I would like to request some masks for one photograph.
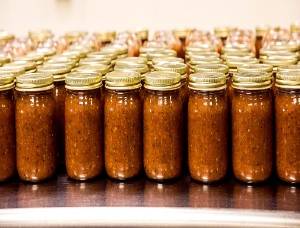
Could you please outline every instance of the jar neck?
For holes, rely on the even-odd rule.
[[[294,89],[288,88],[284,88],[276,87],[277,91],[283,93],[296,94],[300,94],[300,88],[298,89],[292,88]]]
[[[178,89],[170,90],[158,90],[146,89],[145,87],[145,90],[147,93],[159,95],[175,94],[178,94],[179,92],[179,87]]]
[[[52,95],[53,93],[53,88],[50,89],[42,91],[20,91],[16,90],[17,93],[21,95]]]
[[[206,91],[198,90],[190,89],[191,92],[195,94],[211,95],[221,95],[226,93],[226,89],[219,90],[213,91]]]
[[[112,93],[122,94],[135,93],[139,93],[141,89],[141,88],[134,89],[124,90],[108,89],[106,87],[105,92]]]
[[[242,89],[234,88],[234,92],[244,94],[256,94],[269,93],[271,90],[271,88],[264,89],[258,90],[246,90]]]
[[[101,91],[101,87],[99,88],[88,90],[74,90],[66,89],[67,92],[73,94],[81,95],[82,94],[91,94],[91,95],[100,93]]]

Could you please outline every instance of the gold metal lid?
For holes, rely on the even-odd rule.
[[[105,59],[100,59],[100,60],[92,58],[83,58],[85,59],[81,59],[79,63],[79,66],[87,65],[100,64],[109,65],[111,64],[111,60],[107,58]]]
[[[11,60],[8,56],[0,55],[0,66],[2,66],[2,65],[10,62]]]
[[[296,68],[296,66],[293,70],[293,68],[287,69],[289,68],[280,68],[276,76],[275,86],[280,88],[289,89],[300,89],[300,67]]]
[[[251,51],[249,47],[245,46],[237,47],[226,46],[222,49],[222,53],[224,54],[231,55],[244,55],[242,54],[246,55],[251,53]]]
[[[172,56],[162,56],[164,57],[160,57],[152,59],[152,62],[155,66],[155,64],[168,62],[179,63],[184,63],[184,59],[178,57]]]
[[[273,71],[273,66],[269,64],[264,64],[254,63],[252,64],[246,64],[238,66],[238,72],[250,72],[267,73],[272,73]]]
[[[189,77],[189,82],[188,86],[190,89],[204,91],[215,91],[222,90],[226,88],[226,76],[224,73],[216,72],[196,72],[198,73],[191,74]]]
[[[23,66],[7,65],[6,66],[0,67],[0,73],[10,73],[14,75],[16,77],[17,77],[25,73],[26,71],[25,67]]]
[[[214,30],[215,35],[220,38],[225,38],[229,35],[230,31],[228,27],[216,27]]]
[[[54,87],[53,82],[53,76],[50,74],[37,72],[35,73],[30,73],[24,74],[16,78],[16,90],[21,91],[34,91],[32,92],[39,91],[43,91],[51,89]]]
[[[143,57],[127,57],[125,58],[116,60],[116,65],[121,64],[125,64],[129,63],[128,64],[132,63],[143,64],[147,64],[148,61],[147,58]]]
[[[140,73],[140,74],[144,74],[150,71],[149,70],[149,69],[147,65],[145,64],[136,63],[132,62],[130,63],[126,63],[118,62],[117,64],[116,62],[116,66],[115,64],[114,70],[123,70],[136,71]]]
[[[140,54],[140,56],[145,57],[149,60],[152,61],[152,59],[160,57],[169,56],[177,56],[177,55],[176,51],[169,49],[165,49],[158,51],[154,51]]]
[[[73,72],[71,73],[66,75],[65,81],[66,85],[66,89],[73,90],[90,90],[100,88],[102,85],[102,76],[98,73],[89,73],[77,72]]]
[[[96,65],[92,65],[80,66],[76,68],[73,69],[73,72],[86,73],[100,73],[102,76],[102,80],[105,80],[105,76],[110,70],[110,66],[106,65],[103,65],[100,64]]]
[[[154,72],[150,72],[145,75],[145,82],[144,86],[146,89],[163,91],[167,91],[179,89],[181,86],[181,76],[179,73],[170,71],[152,71]]]
[[[22,60],[27,61],[34,61],[37,65],[41,65],[44,61],[44,55],[41,53],[33,52],[29,52],[27,55],[15,58],[14,61]]]
[[[13,74],[9,73],[1,73],[0,71],[0,91],[8,90],[14,88],[15,82],[15,76]]]
[[[300,22],[296,22],[292,23],[290,27],[290,31],[293,33],[299,33],[300,31]]]
[[[268,30],[268,27],[266,26],[256,26],[255,30],[256,36],[257,36],[260,37],[258,36],[264,37],[266,34]]]
[[[214,52],[216,51],[214,47],[209,44],[199,44],[195,43],[197,44],[193,44],[186,47],[186,52],[191,53],[195,53],[199,52],[197,53],[206,52]]]
[[[43,65],[42,67],[38,68],[38,72],[50,74],[53,76],[53,80],[56,81],[64,81],[67,73],[70,73],[72,68],[67,66],[68,65]]]
[[[298,60],[296,57],[292,56],[269,56],[268,58],[262,59],[262,61],[263,63],[272,65],[274,67],[278,67],[292,65],[296,64]]]
[[[105,50],[102,49],[101,51],[89,53],[89,54],[86,56],[90,58],[91,57],[96,57],[97,55],[97,58],[102,58],[99,56],[102,56],[104,58],[111,58],[109,59],[113,60],[117,59],[118,55],[119,54],[115,51],[112,52]]]
[[[105,88],[115,90],[125,90],[136,89],[141,87],[141,74],[135,71],[117,70],[118,71],[113,71],[107,74],[106,77]]]
[[[94,35],[96,38],[103,42],[111,42],[115,39],[116,35],[116,32],[114,31],[107,31],[103,32],[95,32]]]
[[[228,74],[229,68],[227,65],[223,64],[200,64],[202,65],[197,65],[193,68],[195,73],[200,72],[214,72],[221,73],[225,75]]]
[[[218,53],[216,52],[212,52],[208,51],[210,52],[186,52],[185,58],[187,62],[188,61],[193,58],[218,58],[220,57]]]
[[[71,50],[67,50],[60,54],[60,56],[62,56],[66,58],[73,59],[71,60],[78,61],[81,57],[81,53],[79,51]]]
[[[222,60],[217,58],[205,58],[207,59],[203,58],[205,59],[192,59],[188,62],[191,67],[196,66],[194,65],[209,64],[222,64]]]
[[[70,68],[74,68],[75,67],[77,63],[74,60],[62,57],[60,58],[58,58],[50,59],[42,65],[45,66],[59,66],[63,65]]]
[[[45,56],[45,57],[49,57],[52,56],[56,54],[56,50],[52,48],[40,48],[36,50],[36,52],[41,54]]]
[[[112,44],[114,45],[106,46],[100,50],[102,51],[100,52],[109,53],[117,53],[115,54],[120,55],[127,54],[128,52],[128,46],[126,45]]]
[[[233,75],[233,80],[232,87],[237,89],[248,90],[259,90],[271,88],[272,84],[272,73],[254,72],[238,72]]]
[[[135,32],[137,37],[141,40],[147,40],[148,39],[148,35],[149,33],[148,29],[140,29]]]
[[[190,32],[190,29],[186,28],[178,28],[176,29],[175,29],[172,31],[175,37],[182,39],[183,37],[183,39],[187,37]]]
[[[24,67],[26,71],[28,71],[36,69],[37,65],[34,61],[33,61],[18,60],[14,61],[6,65],[7,66],[17,66]]]
[[[163,63],[159,63],[153,66],[156,71],[173,71],[178,73],[185,78],[186,78],[187,69],[187,65],[183,63],[173,62],[161,62]]]
[[[167,49],[168,48],[156,47],[141,47],[139,50],[140,53],[156,52],[159,52]]]
[[[235,69],[239,66],[246,64],[249,64],[258,63],[258,60],[255,58],[241,58],[239,59],[227,59],[226,64],[227,64],[229,68],[235,68]]]

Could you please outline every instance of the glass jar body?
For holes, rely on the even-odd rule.
[[[179,90],[167,91],[158,91],[146,89],[144,96],[144,128],[143,132],[144,146],[144,166],[146,174],[149,178],[157,180],[163,180],[172,179],[180,176],[182,171],[182,140],[183,142],[182,133],[182,128],[183,108],[182,101]]]
[[[140,89],[121,91],[106,89],[104,104],[104,127],[105,163],[106,172],[111,178],[123,180],[137,176],[141,172],[142,166],[142,103],[140,95]]]
[[[199,181],[206,182],[210,182],[217,181],[225,177],[227,171],[228,163],[228,110],[226,90],[210,92],[204,92],[193,90],[191,90],[188,105],[188,158],[189,170],[192,178]]]
[[[290,183],[300,183],[300,150],[299,152],[300,144],[299,136],[300,134],[300,89],[296,90],[290,90],[277,88],[276,92],[275,101],[275,114],[276,136],[276,161],[277,173],[280,179]]]
[[[66,168],[68,176],[71,178],[79,180],[85,180],[93,178],[101,174],[104,166],[103,157],[103,109],[101,96],[101,88],[96,89],[80,91],[67,90],[65,101],[65,152]]]
[[[264,181],[269,178],[272,172],[273,136],[273,111],[272,90],[270,89],[253,91],[251,90],[244,90],[234,89],[233,92],[231,108],[232,124],[232,142],[233,170],[236,178],[242,181],[250,183]]]
[[[16,141],[17,168],[19,176],[22,180],[33,182],[36,182],[44,180],[54,175],[56,168],[56,161],[57,155],[55,137],[55,102],[52,88],[51,90],[36,92],[25,92],[17,91],[16,94]]]
[[[0,91],[0,149],[1,147],[0,154],[0,182],[6,180],[10,178],[15,174],[16,166],[16,153],[15,130],[15,112],[14,93],[13,89],[9,89],[11,90]]]

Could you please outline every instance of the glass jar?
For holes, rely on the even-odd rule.
[[[55,117],[56,137],[56,141],[58,156],[58,164],[62,166],[64,166],[65,161],[64,150],[64,136],[65,120],[64,115],[66,90],[65,87],[65,75],[71,71],[71,68],[67,67],[63,65],[46,65],[41,67],[38,71],[43,73],[47,73],[53,75],[54,83],[54,88],[55,110]]]
[[[299,120],[300,112],[300,67],[298,70],[280,71],[277,74],[275,87],[277,87],[275,98],[275,114],[276,136],[276,162],[277,174],[279,178],[289,183],[300,183],[300,155],[299,151],[300,145],[299,137],[300,131],[300,118]]]
[[[189,80],[190,95],[188,105],[188,162],[190,174],[193,179],[204,182],[212,182],[220,180],[225,177],[227,172],[228,148],[228,110],[226,90],[226,78],[225,74],[213,72],[191,74]]]
[[[152,179],[161,181],[175,178],[181,176],[182,166],[182,129],[183,107],[180,95],[181,79],[180,74],[175,72],[162,72],[157,71],[146,74],[145,78],[144,111],[144,168],[147,176]]]
[[[260,50],[263,46],[263,42],[265,35],[266,34],[268,29],[265,27],[258,27],[260,26],[256,27],[256,32],[255,36],[256,34],[255,41],[255,47],[256,57],[259,58]]]
[[[53,94],[53,88],[54,88],[52,75],[41,73],[30,73],[16,77],[16,112],[15,116],[16,120],[16,140],[17,170],[20,178],[25,181],[36,182],[44,180],[54,175],[56,168],[56,154],[55,131],[55,102]]]
[[[271,88],[272,84],[272,78],[270,74],[258,73],[250,73],[242,73],[234,74],[233,79],[233,90],[231,110],[232,124],[232,141],[233,171],[236,178],[244,182],[250,183],[261,182],[269,178],[272,172],[273,146],[273,109],[272,92]]]
[[[114,71],[107,74],[105,88],[106,88],[104,104],[104,133],[105,166],[107,175],[112,178],[122,180],[132,178],[140,174],[143,165],[142,160],[142,103],[140,95],[141,79],[140,74],[136,72]]]
[[[101,90],[102,82],[101,75],[97,74],[73,72],[67,75],[65,79],[66,85],[65,110],[65,147],[66,167],[67,173],[69,177],[78,180],[87,180],[95,177],[101,174],[103,167],[103,111]]]
[[[16,164],[16,153],[15,149],[16,145],[15,138],[15,117],[14,90],[13,92],[14,84],[14,76],[11,74],[4,74],[0,73],[0,149],[1,147],[0,154],[0,182],[4,181],[10,178],[15,174]]]

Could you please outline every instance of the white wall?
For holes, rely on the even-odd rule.
[[[102,30],[117,29],[121,30],[145,27],[152,29],[167,29],[186,26],[206,29],[210,29],[214,26],[231,25],[246,27],[251,28],[258,24],[278,25],[287,26],[294,21],[300,21],[300,0],[191,0],[0,0],[0,28],[8,30],[14,33],[24,33],[30,29],[49,28],[59,33],[71,30]]]

